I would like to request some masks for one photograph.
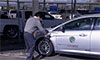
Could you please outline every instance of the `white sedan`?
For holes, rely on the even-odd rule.
[[[91,15],[88,15],[79,17],[68,21],[48,31],[51,32],[47,34],[50,35],[48,38],[46,38],[42,36],[41,36],[38,38],[35,36],[37,38],[36,41],[36,49],[40,54],[48,56],[54,53],[54,52],[56,53],[71,54],[78,55],[76,54],[81,55],[96,56],[100,56],[100,14],[95,14]],[[37,33],[33,34],[36,35],[36,34]]]
[[[62,19],[62,17],[59,13],[55,12],[47,12],[55,18],[58,19]]]

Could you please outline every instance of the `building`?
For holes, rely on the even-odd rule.
[[[76,3],[76,9],[85,10],[92,10],[96,7],[99,7],[100,5],[100,3],[97,2],[100,2],[100,0],[76,0],[77,5]],[[57,6],[60,10],[63,6],[63,9],[67,9],[65,10],[71,9],[71,1],[73,0],[46,0],[46,3],[45,3],[47,10],[50,6],[54,5],[52,6]],[[31,4],[32,0],[19,0],[20,8],[21,9],[32,9],[32,2]],[[9,8],[12,9],[17,9],[17,0],[8,0],[9,2]],[[0,1],[0,6],[4,7],[1,9],[7,9],[8,4],[7,6],[7,0],[0,0],[1,2]],[[44,5],[43,0],[39,0],[39,8],[42,9],[43,9]]]

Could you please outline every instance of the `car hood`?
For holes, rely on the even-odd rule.
[[[46,29],[50,32],[46,35],[50,35],[51,33],[54,34],[55,33],[56,35],[57,31],[55,31],[56,29],[70,22],[71,21],[76,20],[74,19],[79,19],[77,18],[68,20],[65,22],[53,28],[48,28]]]

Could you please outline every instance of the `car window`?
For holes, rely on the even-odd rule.
[[[96,23],[94,29],[95,30],[100,30],[100,18],[96,18]]]
[[[46,14],[45,17],[46,18],[52,18],[50,16]]]
[[[89,18],[83,18],[85,19],[81,19],[73,21],[65,25],[65,30],[90,30],[91,28],[91,23],[92,21],[91,20],[93,19]]]
[[[44,19],[54,19],[52,16],[46,13],[44,15]]]

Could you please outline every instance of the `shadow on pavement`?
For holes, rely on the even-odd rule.
[[[45,58],[47,56],[39,55],[35,57],[35,60],[40,60]]]
[[[70,55],[60,54],[60,56],[68,57],[73,58],[85,60],[100,60],[100,58],[89,57],[76,55]]]
[[[21,49],[25,49],[25,44],[23,39],[21,37],[20,41],[18,38],[13,39],[9,39],[3,36],[0,36],[0,51],[15,50]]]

